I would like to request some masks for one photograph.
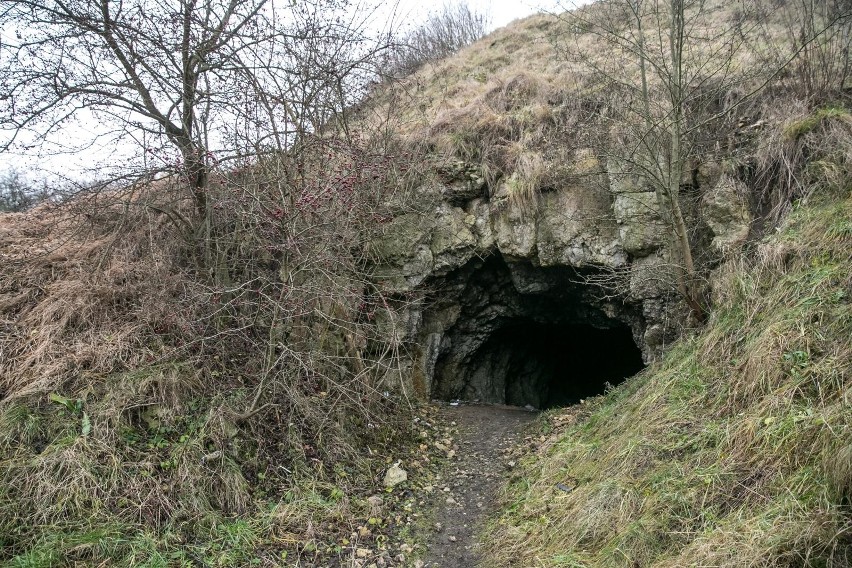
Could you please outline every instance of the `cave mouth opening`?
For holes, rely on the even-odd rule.
[[[532,406],[538,410],[575,404],[587,397],[603,394],[609,385],[615,386],[644,368],[641,352],[634,342],[630,328],[623,325],[602,329],[586,324],[542,323],[526,319],[515,319],[507,322],[493,333],[472,356],[471,363],[472,379],[480,384],[489,383],[492,387],[488,402],[501,402],[514,406]]]
[[[626,300],[608,297],[590,283],[589,275],[567,267],[540,267],[527,262],[508,262],[499,255],[473,262],[444,279],[444,286],[423,326],[431,334],[427,336],[424,373],[432,381],[430,387],[432,397],[439,400],[464,400],[543,409],[575,404],[584,398],[604,393],[609,385],[617,385],[644,368],[641,340],[644,330],[644,318],[641,306]]]

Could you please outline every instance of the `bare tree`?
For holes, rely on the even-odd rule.
[[[618,99],[605,106],[600,118],[618,134],[618,143],[608,140],[600,151],[613,157],[629,171],[615,173],[636,175],[644,186],[656,195],[656,204],[666,230],[668,261],[679,272],[676,286],[697,320],[703,319],[706,309],[703,299],[701,271],[697,264],[681,196],[683,188],[691,186],[694,163],[727,143],[724,138],[738,126],[731,121],[747,105],[755,101],[771,81],[842,16],[824,19],[817,25],[808,27],[793,51],[779,51],[770,45],[756,45],[755,36],[770,43],[778,39],[765,33],[765,12],[758,10],[721,13],[706,0],[602,0],[586,8],[570,11],[563,16],[571,23],[577,39],[589,35],[611,47],[609,58],[601,59],[589,53],[588,45],[566,49],[571,58],[608,85],[608,93]],[[749,61],[757,55],[760,61],[771,61],[771,65],[755,65]],[[770,58],[759,50],[771,52]]]
[[[0,27],[4,32],[4,43],[0,48],[0,128],[3,132],[2,150],[37,148],[61,135],[71,152],[96,142],[88,138],[77,140],[68,122],[77,119],[101,124],[95,129],[113,145],[136,140],[144,154],[140,159],[148,169],[180,173],[200,219],[209,214],[208,182],[211,169],[226,159],[246,158],[246,153],[289,146],[297,135],[316,130],[344,105],[349,91],[341,88],[356,72],[364,54],[360,23],[343,17],[346,0],[312,0],[306,3],[278,5],[270,0],[132,0],[124,2],[101,0],[60,0],[54,1],[10,0],[0,8]]]
[[[35,516],[108,524],[116,519],[157,532],[179,509],[210,514],[244,512],[254,506],[238,455],[228,454],[237,435],[258,449],[254,474],[276,476],[270,485],[286,491],[302,461],[322,467],[354,462],[363,446],[377,449],[410,422],[400,390],[405,370],[387,330],[404,298],[387,298],[370,277],[370,240],[396,212],[417,175],[392,138],[340,127],[345,107],[360,96],[361,70],[373,47],[359,34],[360,21],[343,18],[344,1],[287,3],[204,0],[46,1],[10,1],[0,5],[3,45],[0,54],[0,113],[5,149],[28,149],[69,134],[69,120],[89,115],[103,122],[109,140],[137,140],[143,150],[129,175],[114,179],[109,191],[86,188],[49,215],[4,216],[4,260],[0,264],[4,295],[0,310],[0,414],[15,404],[38,407],[49,392],[82,393],[88,385],[114,393],[124,387],[106,377],[126,369],[144,373],[163,362],[174,363],[177,387],[165,402],[146,391],[138,407],[166,403],[175,421],[190,415],[204,424],[178,465],[158,468],[142,487],[118,468],[108,475],[117,483],[79,488],[60,467],[34,481],[34,467],[0,468],[4,485],[35,488],[26,494],[0,495],[0,528],[27,527],[4,545],[25,551],[40,539],[46,525]],[[125,444],[115,444],[119,429],[132,422],[144,431],[160,428],[136,423],[124,402],[95,410],[80,397],[72,409],[86,422],[85,435],[99,441],[79,452],[81,477],[93,479],[88,468],[113,468],[127,461]],[[43,342],[31,341],[45,309],[60,315]],[[166,494],[174,472],[203,499]],[[85,364],[93,373],[67,372],[82,347],[95,358]],[[0,444],[0,462],[31,451],[26,444]],[[37,257],[60,250],[61,268],[42,270]],[[236,491],[225,490],[217,480],[233,472]],[[70,509],[59,495],[87,494]],[[117,507],[91,509],[92,495]],[[122,504],[146,501],[145,512]],[[133,177],[168,173],[153,181]],[[174,238],[175,226],[189,239]],[[98,341],[105,334],[120,341]],[[50,288],[48,295],[27,292]]]
[[[848,0],[791,0],[780,13],[783,19],[788,37],[788,44],[797,54],[791,65],[791,75],[794,80],[794,87],[801,97],[818,103],[823,102],[844,91],[850,72],[850,45],[852,45],[852,3]]]
[[[486,13],[480,13],[473,10],[465,3],[445,4],[440,10],[430,15],[422,24],[402,36],[398,45],[388,53],[389,64],[383,75],[396,78],[410,74],[426,63],[446,57],[479,39],[487,33],[491,17]]]
[[[46,187],[39,187],[28,181],[20,171],[11,169],[0,175],[0,212],[20,212],[28,209],[37,203],[47,198],[48,194]]]
[[[0,10],[0,26],[13,37],[0,54],[0,123],[8,136],[3,149],[43,144],[66,132],[67,121],[86,112],[108,126],[107,136],[141,142],[141,168],[111,185],[121,192],[88,190],[60,212],[97,227],[105,216],[109,242],[96,266],[106,265],[113,252],[133,243],[142,218],[164,216],[188,238],[186,243],[170,240],[169,260],[182,269],[188,252],[196,262],[186,279],[186,303],[203,307],[185,319],[195,338],[183,342],[202,351],[223,353],[221,361],[234,362],[247,352],[266,355],[253,360],[243,376],[255,378],[256,395],[235,417],[242,422],[271,406],[261,400],[272,390],[280,395],[277,404],[313,413],[303,394],[321,383],[325,392],[337,390],[356,406],[386,400],[379,390],[396,359],[392,350],[364,353],[367,339],[376,327],[374,315],[387,307],[368,279],[366,240],[392,214],[385,202],[397,203],[401,163],[392,143],[340,129],[345,107],[357,99],[376,45],[363,34],[364,17],[347,17],[347,0],[318,0],[282,7],[271,0],[132,0],[118,3],[105,0],[29,1],[6,2]],[[133,183],[136,175],[152,176],[160,172],[171,174],[153,183]],[[317,414],[318,431],[327,417]],[[364,397],[351,394],[360,388]]]

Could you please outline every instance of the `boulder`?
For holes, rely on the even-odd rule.
[[[613,208],[616,221],[619,226],[619,239],[624,250],[633,256],[646,256],[656,251],[666,243],[667,237],[667,229],[661,218],[656,193],[652,191],[633,193],[620,193],[615,196]]]

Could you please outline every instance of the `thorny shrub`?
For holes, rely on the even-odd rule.
[[[290,152],[269,155],[215,175],[209,189],[210,214],[189,234],[194,212],[177,177],[81,195],[61,205],[44,204],[25,214],[0,215],[0,536],[3,558],[28,550],[50,533],[118,525],[159,530],[168,523],[187,539],[223,514],[246,513],[258,507],[258,499],[288,492],[304,476],[345,485],[370,473],[365,457],[389,452],[407,431],[408,405],[397,367],[399,346],[386,341],[388,324],[405,298],[385,298],[371,281],[367,242],[407,201],[414,157],[393,150],[394,143],[355,138],[306,138]],[[281,517],[279,530],[299,533],[310,529],[313,522]]]

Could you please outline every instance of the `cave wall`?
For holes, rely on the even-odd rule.
[[[432,343],[425,359],[434,359],[430,375],[432,396],[441,399],[464,399],[540,408],[552,405],[550,375],[561,374],[565,376],[560,385],[567,394],[572,384],[582,384],[591,342],[581,335],[618,329],[623,330],[635,352],[640,368],[641,358],[636,344],[641,341],[644,324],[640,306],[604,299],[599,288],[588,283],[594,272],[584,272],[564,266],[542,268],[526,263],[507,263],[503,257],[496,254],[484,260],[477,259],[443,278],[442,285],[434,290],[431,309],[424,310],[423,328],[441,339]],[[604,344],[596,358],[607,352]]]
[[[672,271],[667,267],[666,235],[653,192],[642,186],[635,176],[603,172],[519,199],[505,181],[488,188],[484,175],[475,165],[461,164],[422,182],[410,211],[396,217],[383,227],[383,235],[370,244],[375,282],[396,309],[380,323],[388,328],[385,334],[404,355],[404,366],[384,381],[425,397],[449,398],[456,397],[494,401],[506,396],[506,386],[492,369],[512,363],[492,353],[491,360],[475,363],[483,345],[508,327],[524,322],[540,325],[582,325],[601,330],[627,328],[646,363],[658,358],[686,325],[688,312],[676,293]],[[723,193],[729,189],[722,178],[705,177],[702,190],[686,184],[682,203],[693,227],[704,227],[695,242],[708,248],[730,246],[749,222]],[[705,203],[690,196],[716,196]]]
[[[435,376],[436,396],[445,399],[459,399],[499,403],[522,407],[547,408],[575,404],[588,397],[598,395],[644,368],[642,358],[629,327],[610,321],[612,327],[601,328],[588,324],[542,323],[533,319],[520,318],[503,322],[481,346],[461,366],[461,373],[446,375],[439,363]],[[447,351],[447,357],[452,357],[452,351]]]

